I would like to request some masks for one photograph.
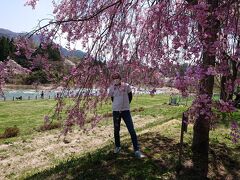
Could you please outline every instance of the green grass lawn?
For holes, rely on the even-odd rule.
[[[49,113],[53,109],[56,102],[53,100],[31,100],[29,101],[10,101],[0,102],[0,134],[3,133],[6,127],[10,127],[17,126],[20,130],[20,135],[28,135],[33,133],[35,128],[36,128],[43,124],[43,119],[45,115]],[[144,108],[144,111],[138,112],[133,112],[133,115],[139,114],[142,115],[150,115],[154,116],[163,115],[169,118],[181,117],[181,112],[187,107],[181,106],[174,106],[170,109],[165,107],[169,106],[167,105],[169,97],[168,95],[157,95],[153,97],[146,95],[139,96],[134,96],[134,98],[131,105],[131,109],[137,109],[141,107]],[[111,113],[111,107],[110,103],[106,105],[103,105],[99,111],[99,113]]]
[[[20,135],[24,135],[33,133],[34,129],[35,128],[42,124],[43,124],[43,120],[44,116],[45,115],[54,107],[54,103],[56,103],[52,100],[30,100],[28,101],[10,101],[0,102],[0,133],[3,133],[6,127],[10,127],[17,126],[20,130]]]
[[[54,108],[56,101],[52,100],[30,100],[28,101],[10,101],[0,102],[0,134],[3,133],[6,127],[10,127],[17,126],[20,130],[20,135],[29,135],[37,131],[33,130],[37,128],[43,124],[43,120],[44,116],[51,112]],[[162,94],[153,96],[146,95],[142,95],[134,96],[131,104],[132,114],[135,115],[140,115],[145,116],[149,115],[154,117],[159,116],[164,116],[168,120],[176,118],[181,118],[182,114],[188,107],[184,105],[176,106],[168,106],[169,99],[169,95]],[[111,113],[111,104],[110,102],[104,105],[100,108],[99,113],[103,114],[107,113]],[[240,113],[233,113],[233,119],[240,122]],[[223,122],[224,126],[229,126],[228,120],[227,122]],[[133,111],[140,108],[144,111]],[[187,105],[190,105],[189,101]]]

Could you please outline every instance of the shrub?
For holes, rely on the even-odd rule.
[[[102,117],[109,118],[107,117],[112,117],[112,113],[106,113],[102,115],[104,116]]]
[[[15,137],[19,134],[20,130],[18,127],[14,126],[15,127],[7,127],[2,135],[0,135],[0,138],[6,138]]]
[[[43,84],[49,83],[48,77],[46,73],[47,72],[45,72],[42,70],[38,70],[31,72],[25,79],[25,84],[31,85],[32,84],[37,82]]]
[[[45,123],[38,128],[37,131],[44,131],[60,128],[61,127],[61,123],[59,122],[53,122],[51,123]]]
[[[136,108],[131,111],[133,112],[139,112],[144,111],[144,108],[142,107],[138,108]]]

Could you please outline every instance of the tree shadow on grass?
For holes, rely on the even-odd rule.
[[[210,176],[211,176],[216,179],[240,179],[240,147],[239,145],[233,148],[230,148],[225,145],[227,144],[220,143],[218,144],[212,144],[210,150],[209,156],[210,164],[210,173],[209,171]]]
[[[113,152],[113,146],[109,145],[93,153],[89,153],[82,157],[73,158],[61,163],[55,167],[38,173],[28,177],[25,179],[140,179],[158,179],[164,177],[171,177],[175,170],[174,167],[174,163],[171,159],[177,158],[168,152],[176,150],[174,146],[173,140],[161,136],[157,134],[150,133],[143,136],[139,137],[139,140],[142,144],[142,150],[147,156],[146,158],[138,159],[133,155],[132,146],[129,140],[125,141],[120,154],[116,155]],[[162,152],[166,152],[170,155],[162,158],[158,156]]]
[[[130,140],[123,142],[124,145],[120,154],[116,155],[112,152],[113,146],[109,145],[93,153],[89,153],[82,157],[73,158],[52,168],[38,173],[28,177],[25,179],[87,179],[139,179],[137,180],[146,179],[198,179],[189,171],[188,167],[183,167],[182,173],[178,174],[176,170],[178,166],[178,150],[179,144],[172,139],[163,136],[158,133],[154,133],[147,133],[139,137],[139,141],[141,144],[141,149],[147,157],[142,159],[135,158],[131,146]],[[238,177],[237,172],[236,174],[238,166],[232,157],[229,157],[227,153],[224,153],[224,159],[227,161],[222,161],[222,163],[225,168],[227,173],[234,177]],[[211,171],[210,173],[214,180],[223,177],[219,170],[215,161],[210,159]],[[190,160],[191,153],[189,144],[184,144],[183,148],[184,148],[183,162],[191,161]],[[218,146],[217,152],[227,148],[225,147]],[[228,159],[231,159],[231,164],[226,164]],[[217,153],[217,157],[222,155]],[[231,172],[230,168],[233,168]]]

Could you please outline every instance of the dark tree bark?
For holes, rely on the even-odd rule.
[[[192,147],[193,157],[192,157],[195,174],[197,176],[201,179],[206,179],[208,172],[208,162],[209,140],[210,120],[208,116],[204,114],[199,116],[196,120],[194,126],[193,138]],[[208,0],[209,7],[208,26],[206,27],[202,27],[199,24],[199,32],[210,34],[211,36],[201,39],[202,43],[207,46],[203,46],[203,53],[202,66],[206,69],[211,66],[215,66],[215,62],[216,56],[208,51],[208,47],[210,47],[217,40],[220,23],[212,13],[218,6],[218,0]],[[206,75],[200,82],[198,93],[199,95],[203,94],[207,94],[212,99],[214,80],[214,75]]]

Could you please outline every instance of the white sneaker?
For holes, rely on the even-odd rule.
[[[121,147],[115,147],[114,152],[116,154],[120,153]]]
[[[135,151],[135,156],[138,158],[143,158],[147,157],[143,154],[138,150],[139,151]]]

